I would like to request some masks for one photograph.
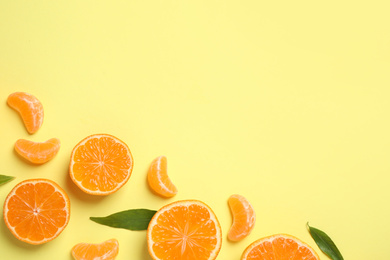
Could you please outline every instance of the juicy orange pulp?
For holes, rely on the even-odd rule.
[[[104,134],[95,134],[84,139],[75,146],[72,152],[69,168],[69,174],[74,183],[82,190],[87,193],[95,195],[107,195],[115,192],[127,182],[131,175],[133,167],[133,158],[129,148],[125,143],[112,135]]]
[[[216,258],[220,250],[222,241],[221,228],[219,223],[214,213],[207,205],[202,202],[194,200],[184,200],[169,204],[160,209],[154,216],[150,222],[147,231],[147,235],[148,249],[151,256],[154,260],[183,259],[211,260]]]
[[[258,240],[254,242],[247,247],[243,253],[241,260],[264,260],[275,259],[308,260],[318,260],[320,259],[316,252],[308,245],[302,241],[295,237],[290,235],[284,234],[279,234],[267,237]]]
[[[42,244],[57,238],[67,225],[70,217],[70,202],[68,197],[64,190],[57,184],[51,180],[43,179],[33,179],[23,181],[14,187],[5,200],[3,213],[4,221],[11,232],[17,239],[30,244]]]

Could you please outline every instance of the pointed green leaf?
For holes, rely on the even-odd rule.
[[[311,235],[320,249],[328,256],[333,260],[342,260],[344,259],[340,252],[334,243],[328,235],[324,232],[316,228],[312,227],[307,223],[308,228]]]
[[[131,230],[146,230],[152,217],[153,217],[156,212],[155,210],[141,209],[132,209],[130,210],[123,211],[104,217],[90,217],[90,220],[100,224],[116,228],[121,228]]]
[[[15,177],[12,176],[0,175],[0,185],[4,184],[14,179]]]

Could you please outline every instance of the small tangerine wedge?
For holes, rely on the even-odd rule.
[[[246,198],[237,194],[233,194],[235,195],[230,196],[228,200],[228,204],[233,217],[233,222],[231,227],[228,233],[228,239],[232,241],[239,241],[248,236],[253,229],[255,224],[256,218],[255,212],[252,206]]]
[[[159,156],[153,160],[151,164],[147,175],[148,183],[151,189],[157,194],[163,197],[168,197],[166,198],[172,197],[176,195],[178,191],[177,189],[168,176],[167,171],[167,160],[166,156]]]
[[[42,164],[47,162],[55,157],[58,152],[60,148],[60,140],[56,138],[52,138],[44,142],[35,142],[23,139],[19,139],[15,144],[15,149],[18,154],[25,159],[32,163],[37,164]]]
[[[113,193],[120,189],[129,179],[131,175],[133,167],[133,158],[129,148],[123,141],[111,135],[105,134],[95,134],[85,138],[75,146],[71,154],[69,169],[70,176],[74,183],[83,191],[89,194],[96,195],[108,195]]]
[[[290,235],[284,234],[278,234],[270,236],[258,240],[249,245],[244,251],[241,260],[259,260],[280,259],[303,260],[318,260],[320,259],[316,252],[307,244],[295,237]]]
[[[22,92],[17,92],[10,94],[7,100],[8,105],[19,113],[29,134],[32,134],[38,131],[43,124],[44,112],[43,107],[40,101],[34,96],[28,93]]]
[[[57,184],[51,180],[43,179],[29,179],[21,182],[14,187],[6,198],[4,203],[3,214],[4,220],[7,227],[16,238],[24,242],[35,245],[46,243],[58,237],[68,224],[70,216],[70,201],[65,191]]]
[[[194,200],[184,200],[174,202],[163,207],[154,215],[149,224],[147,231],[147,241],[149,254],[154,260],[183,259],[210,260],[216,259],[221,247],[222,239],[221,227],[217,218],[209,206],[200,201]]]
[[[72,248],[71,253],[75,260],[114,260],[118,254],[119,250],[119,242],[115,239],[110,239],[99,244],[87,243],[81,243],[77,244]]]

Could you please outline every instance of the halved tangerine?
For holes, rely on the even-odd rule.
[[[122,187],[129,179],[131,175],[133,167],[133,158],[129,148],[123,141],[111,135],[105,134],[96,134],[87,137],[78,143],[74,148],[71,154],[69,169],[70,176],[74,183],[82,190],[87,193],[95,195],[106,195],[114,193]]]
[[[277,260],[280,259],[303,260],[318,260],[320,259],[316,252],[307,244],[295,237],[290,235],[284,234],[277,234],[275,235],[269,236],[258,240],[249,245],[244,251],[242,255],[241,260],[266,260],[273,259]]]
[[[32,163],[37,164],[42,164],[47,162],[55,157],[58,152],[60,148],[60,140],[56,138],[52,138],[44,142],[35,142],[23,139],[19,139],[15,144],[15,149],[18,154],[25,159]]]
[[[154,260],[185,259],[208,260],[212,260],[216,258],[221,248],[222,238],[221,228],[218,219],[209,206],[200,201],[194,200],[184,200],[174,202],[163,207],[154,215],[149,224],[147,231],[147,236],[148,250],[151,256]]]
[[[14,187],[6,198],[4,204],[3,217],[8,228],[15,237],[20,240],[27,243],[36,245],[48,242],[59,236],[68,224],[70,216],[70,202],[68,197],[64,190],[57,184],[51,180],[43,179],[29,179],[21,182]]]
[[[12,108],[16,110],[20,115],[28,132],[32,134],[39,130],[43,123],[44,113],[43,107],[40,101],[34,96],[28,93],[22,92],[17,92],[10,94],[7,100],[8,105]]]
[[[72,248],[71,253],[75,260],[111,260],[115,259],[119,252],[119,242],[115,239],[110,239],[98,244],[88,243],[81,243],[77,244]]]

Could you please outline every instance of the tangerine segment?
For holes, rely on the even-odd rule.
[[[113,193],[123,186],[127,182],[131,175],[133,167],[133,158],[129,148],[125,143],[112,135],[104,134],[96,134],[87,137],[77,144],[71,153],[71,157],[69,169],[70,176],[74,183],[82,190],[87,193],[95,195],[107,195]]]
[[[297,238],[290,235],[284,234],[278,234],[267,237],[258,240],[249,245],[244,251],[241,260],[257,260],[280,259],[303,260],[318,260],[320,259],[316,252],[307,244]]]
[[[16,110],[20,115],[28,132],[32,134],[39,130],[39,129],[43,123],[44,113],[43,107],[40,101],[34,96],[30,94],[23,92],[16,92],[9,95],[7,101],[8,105],[12,108]]]
[[[233,194],[235,195],[230,196],[228,200],[228,204],[233,217],[233,222],[231,227],[228,233],[228,239],[232,241],[239,241],[248,236],[253,229],[255,224],[256,218],[255,212],[252,206],[246,198],[237,194]]]
[[[42,164],[47,162],[55,157],[58,152],[60,148],[60,140],[56,138],[52,138],[44,142],[35,142],[23,139],[19,139],[15,144],[15,150],[19,155],[32,163],[37,164]]]
[[[176,195],[178,191],[175,186],[169,178],[167,172],[167,158],[164,156],[160,156],[155,158],[150,166],[147,176],[149,185],[152,190],[159,195],[163,197],[172,197]]]
[[[73,247],[71,251],[72,255],[75,260],[111,260],[115,259],[118,254],[119,250],[119,242],[115,239],[110,239],[99,244],[85,243],[81,243],[77,244]]]
[[[151,256],[155,260],[182,259],[212,260],[216,258],[221,248],[222,238],[221,228],[217,218],[209,206],[200,201],[192,200],[184,200],[171,203],[163,207],[154,215],[149,224],[147,231],[147,236],[148,250]]]
[[[27,243],[36,245],[48,242],[59,236],[67,225],[70,217],[70,202],[68,197],[64,190],[56,183],[50,180],[44,179],[33,179],[23,181],[15,186],[6,198],[4,205],[3,214],[4,220],[11,233],[18,239]]]

